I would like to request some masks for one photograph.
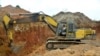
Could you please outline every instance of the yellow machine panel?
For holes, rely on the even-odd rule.
[[[86,34],[85,35],[85,30],[83,29],[78,29],[76,32],[76,39],[80,39],[84,38]]]
[[[95,34],[95,30],[92,30],[90,27],[89,29],[85,29],[86,35],[88,35]]]

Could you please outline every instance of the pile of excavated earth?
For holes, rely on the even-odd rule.
[[[79,27],[91,27],[96,30],[97,33],[96,40],[90,42],[92,43],[84,44],[76,45],[72,45],[69,47],[65,49],[48,50],[46,50],[45,45],[45,44],[48,37],[51,37],[55,35],[48,26],[48,25],[43,22],[38,22],[26,23],[16,24],[14,27],[14,33],[13,35],[14,39],[14,43],[12,43],[12,47],[11,48],[7,47],[7,42],[10,42],[7,40],[6,42],[7,37],[4,29],[1,23],[0,26],[0,36],[2,35],[2,37],[0,37],[0,41],[3,39],[4,40],[5,40],[4,46],[0,46],[0,56],[100,56],[100,43],[99,45],[100,41],[99,43],[100,39],[100,23],[97,23],[91,20],[86,16],[82,13],[78,12],[74,13],[70,12],[61,12],[53,16],[53,17],[57,22],[62,21],[66,21],[67,18],[74,18],[72,19],[76,21],[76,24],[80,24]],[[17,16],[12,15],[12,17],[11,15],[12,19],[19,19],[20,17],[19,18],[18,14],[23,13],[30,13],[30,12],[18,7],[14,7],[10,5],[9,5],[5,7],[1,7],[0,9],[3,9],[1,10],[0,11],[0,18],[2,18],[6,13],[14,14]],[[0,19],[0,21],[1,20],[3,19]],[[1,43],[0,45],[2,45]]]

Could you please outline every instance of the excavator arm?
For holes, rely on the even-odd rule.
[[[48,24],[53,25],[51,26],[57,27],[57,23],[58,24],[52,17],[45,15],[43,20]]]
[[[3,18],[3,24],[6,31],[6,34],[10,42],[10,47],[11,45],[12,40],[13,42],[13,25],[11,24],[10,23],[11,20],[9,16],[7,15],[6,14]]]
[[[26,16],[28,17],[23,19],[25,20],[21,19],[17,19],[15,20],[17,24],[18,23],[22,23],[35,22],[40,22],[38,21],[42,22],[41,21],[46,23],[53,32],[56,33],[56,29],[58,24],[52,17],[43,13],[42,14],[38,13],[31,13],[29,14],[21,14],[18,16]]]
[[[58,24],[53,18],[47,15],[40,15],[40,20],[41,20],[46,23],[53,32],[56,33],[56,29]]]
[[[25,18],[23,19],[25,20],[21,19],[12,20],[9,15],[5,15],[3,18],[3,23],[5,27],[6,31],[6,33],[9,39],[12,40],[13,40],[13,24],[16,23],[21,23],[34,22],[34,19],[36,21],[40,20],[38,21],[42,21],[45,22],[54,33],[56,33],[57,24],[58,24],[52,17],[45,14],[35,13],[31,14],[20,14],[22,15],[26,15],[24,16],[28,15],[29,17],[30,18]]]

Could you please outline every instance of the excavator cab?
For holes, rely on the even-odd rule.
[[[75,34],[76,28],[74,23],[72,22],[62,22],[58,23],[58,24],[56,32],[56,36],[63,36],[69,39],[75,38]]]
[[[56,36],[66,36],[67,31],[67,27],[66,22],[62,22],[58,23],[58,24],[56,32]]]

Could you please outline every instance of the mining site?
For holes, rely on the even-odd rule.
[[[18,6],[15,7],[11,5],[6,5],[8,6],[2,7],[0,9],[0,56],[100,56],[100,21],[96,21],[92,20],[86,15],[84,13],[78,12],[62,12],[64,11],[59,12],[55,15],[51,16],[47,16],[46,14],[35,14],[22,8],[21,8]],[[70,27],[68,24],[69,28],[66,30],[68,31],[65,36],[64,34],[61,40],[62,42],[61,41],[60,43],[58,38],[52,38],[51,40],[47,40],[50,38],[55,36],[60,38],[59,33],[58,35],[59,31],[60,28],[55,31],[56,32],[58,32],[58,33],[55,34],[51,26],[56,27],[57,29],[57,25],[61,24],[58,22],[69,22],[73,23],[73,20],[75,23]],[[65,38],[69,37],[74,36],[74,38],[76,38],[79,37],[79,39],[82,39],[78,36],[81,36],[81,35],[85,37],[81,37],[83,38],[86,37],[85,40],[81,40],[85,43],[75,43],[75,39],[73,41],[71,38],[71,42],[73,43],[68,42],[68,46],[65,48],[59,48],[53,49],[53,45],[55,42],[62,44],[68,40]],[[50,47],[49,45],[50,44],[46,45],[48,41],[49,42],[51,43]],[[75,30],[73,26],[74,24],[76,25],[76,29]],[[87,36],[87,34],[90,38],[88,40]],[[70,30],[70,31],[68,29],[73,29],[74,30]],[[80,42],[80,40],[78,40],[78,42]],[[69,21],[66,20],[69,19]],[[75,34],[77,35],[72,35]],[[67,35],[68,33],[68,37]],[[65,45],[67,45],[66,43]],[[82,31],[84,32],[81,32]],[[86,31],[88,32],[85,32]],[[90,39],[91,38],[93,39]]]

